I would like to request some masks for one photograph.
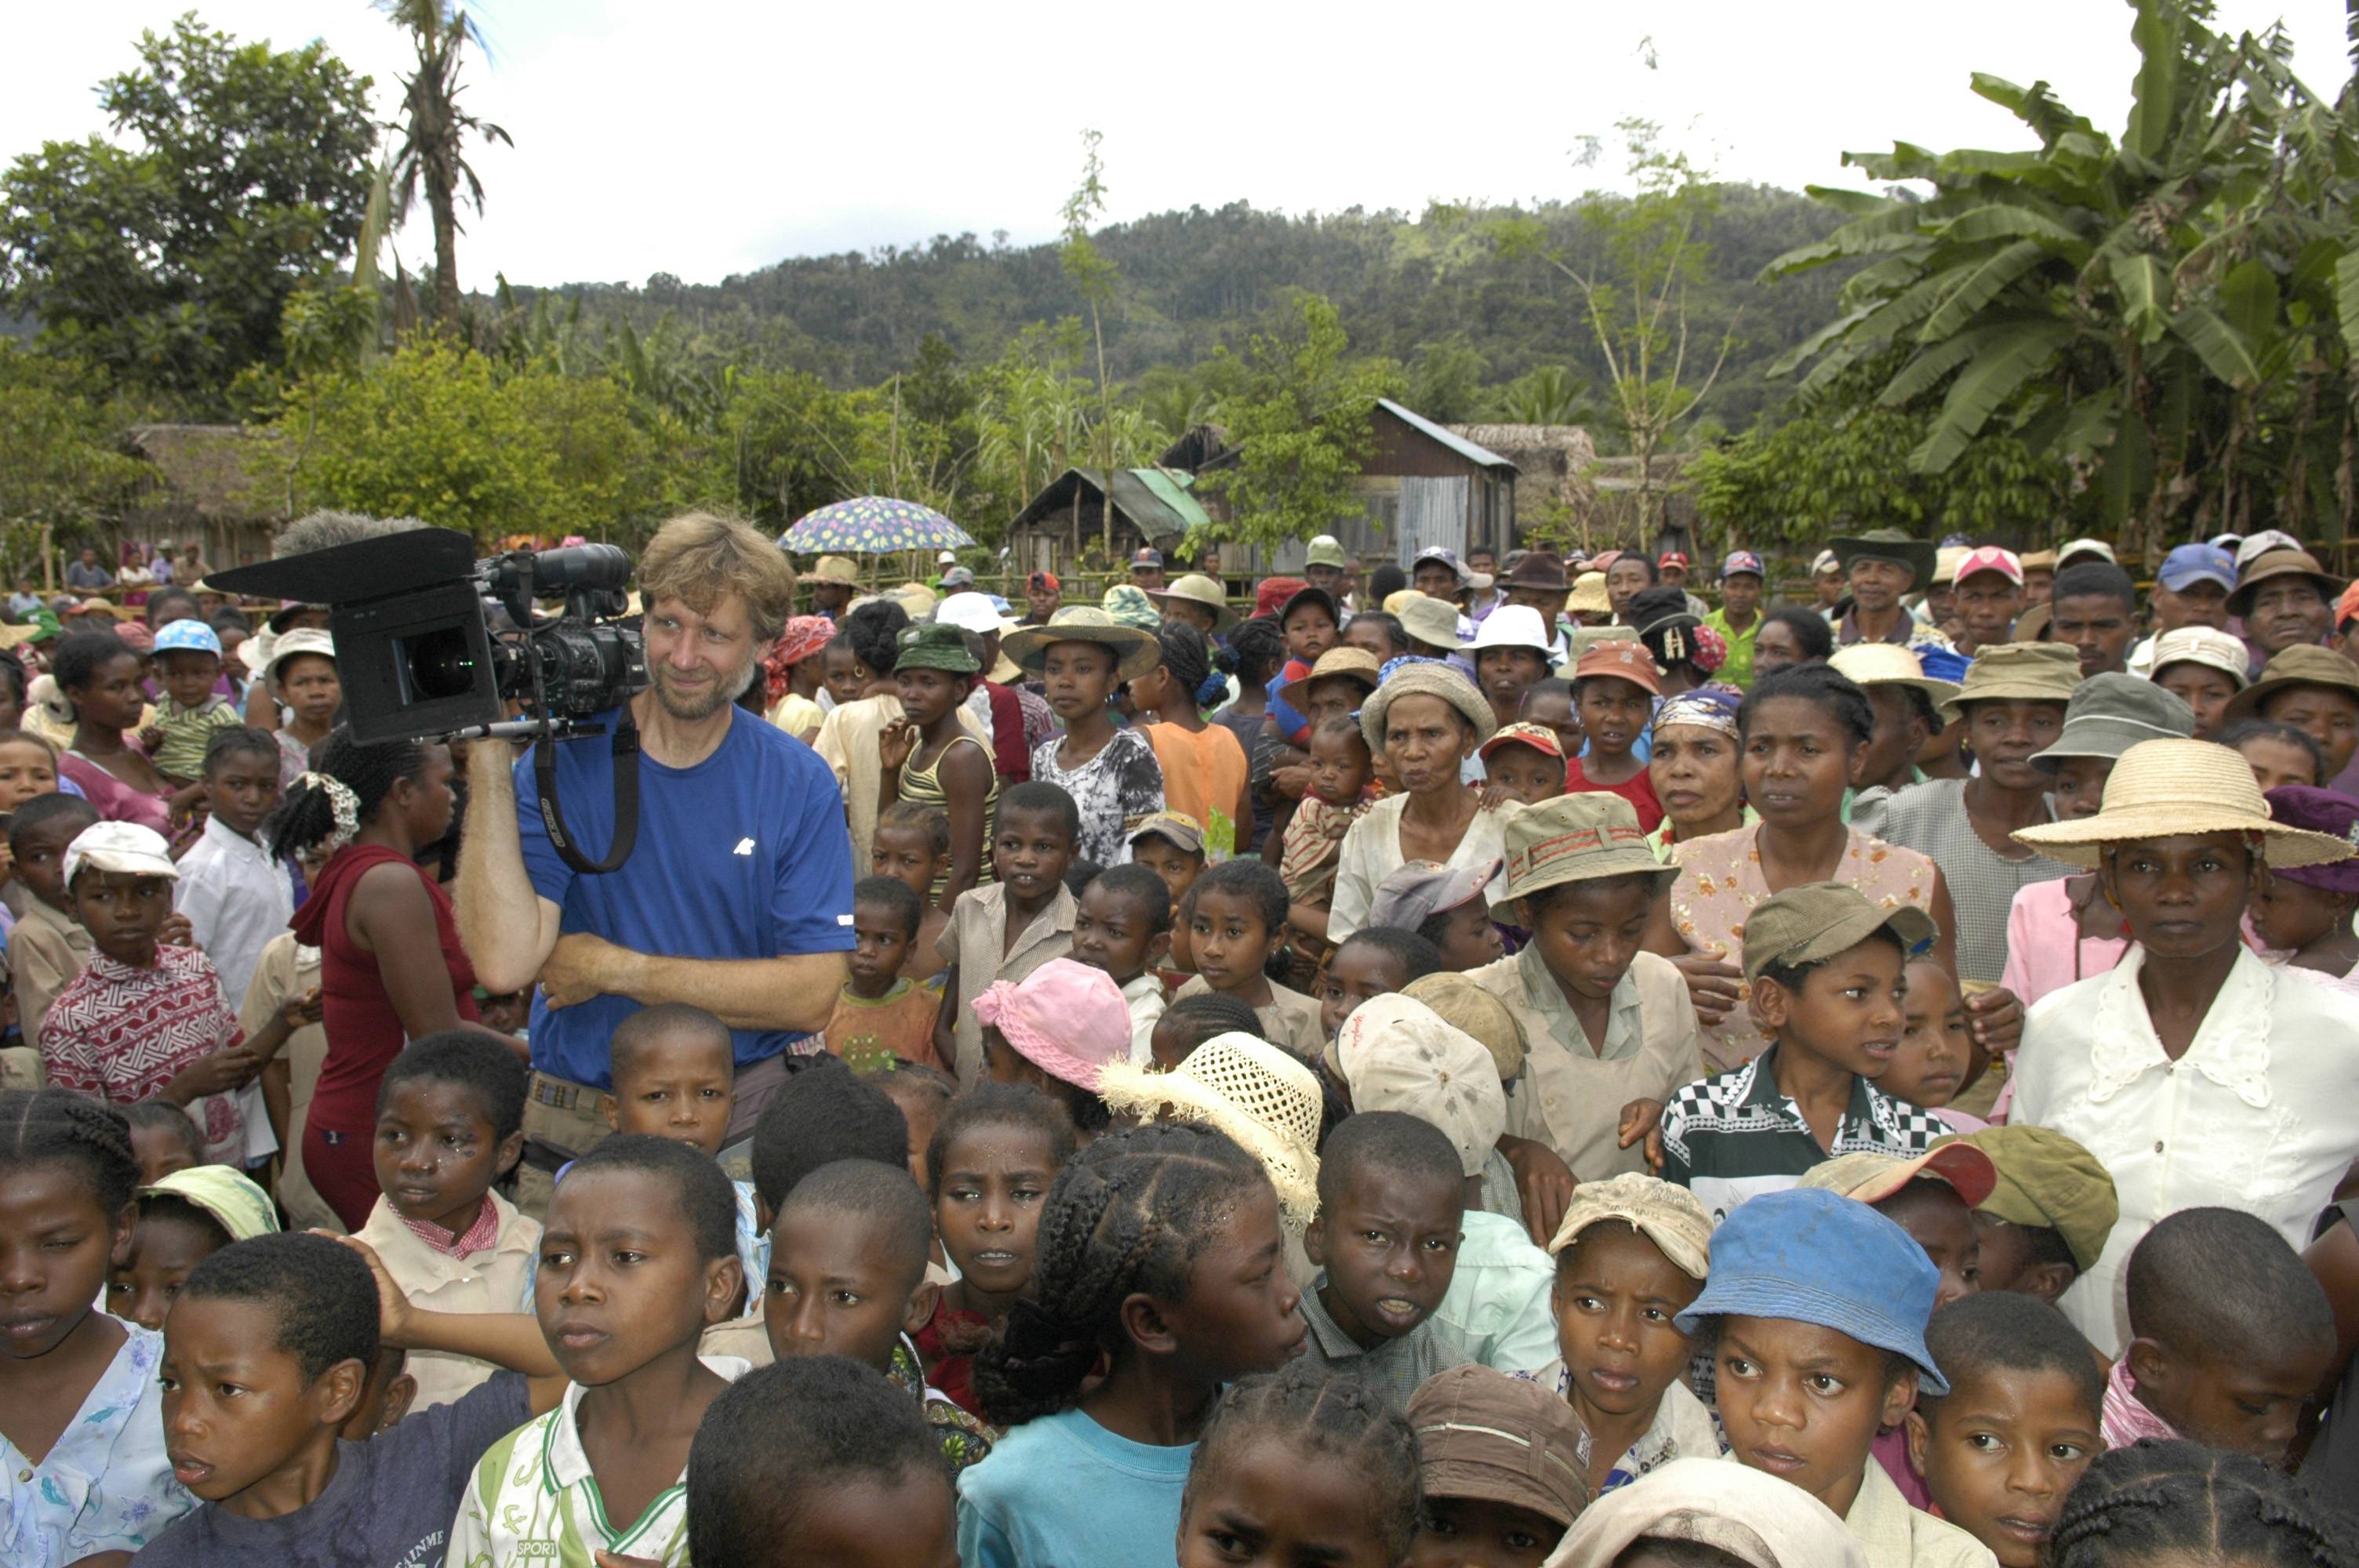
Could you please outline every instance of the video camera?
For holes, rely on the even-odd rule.
[[[628,857],[637,825],[637,741],[626,704],[647,682],[642,632],[625,620],[631,557],[615,546],[583,545],[540,552],[518,550],[478,561],[470,535],[429,527],[375,536],[212,575],[209,581],[234,593],[329,605],[348,723],[357,741],[528,738],[535,741],[540,812],[560,854],[579,872],[612,871]],[[608,856],[595,863],[582,857],[567,833],[553,793],[556,742],[606,733],[593,716],[622,708],[612,740],[615,766],[616,829]],[[543,618],[534,602],[562,593],[563,613]],[[526,717],[506,718],[512,701]]]

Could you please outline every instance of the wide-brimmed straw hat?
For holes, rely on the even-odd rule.
[[[1961,688],[1957,684],[1925,676],[1918,654],[1903,645],[1864,641],[1838,650],[1826,662],[1862,687],[1878,685],[1910,686],[1923,694],[1936,710],[1958,697]]]
[[[1237,624],[1240,618],[1227,603],[1225,591],[1216,579],[1202,574],[1187,574],[1176,579],[1161,589],[1146,589],[1148,598],[1158,602],[1174,599],[1202,606],[1215,613],[1214,634],[1224,633]]]
[[[1117,678],[1126,682],[1149,673],[1161,661],[1161,643],[1152,633],[1118,623],[1102,609],[1090,606],[1060,607],[1045,625],[1022,628],[1003,637],[1002,651],[1023,670],[1039,675],[1045,668],[1046,649],[1056,643],[1088,642],[1110,648],[1117,657]]]
[[[2009,643],[1983,650],[1967,668],[1964,680],[1956,696],[1940,706],[1940,714],[1945,724],[1962,717],[1966,704],[1986,700],[2050,701],[2068,705],[2081,680],[2078,651],[2069,644],[2048,643]]]
[[[1340,676],[1356,681],[1372,692],[1379,683],[1382,662],[1375,655],[1360,647],[1339,643],[1321,654],[1313,665],[1310,673],[1302,682],[1307,691],[1310,683],[1332,676]]]
[[[804,582],[822,582],[858,587],[861,579],[855,564],[846,557],[835,555],[821,555],[809,570],[802,574]]]
[[[2342,838],[2296,828],[2274,820],[2248,764],[2238,752],[2207,741],[2168,739],[2146,741],[2123,752],[2106,784],[2100,811],[2093,816],[2033,826],[2011,834],[2017,841],[2073,865],[2096,867],[2106,843],[2218,832],[2249,833],[2261,837],[2265,859],[2274,866],[2294,867],[2326,864],[2353,857],[2354,846]]]
[[[2334,650],[2312,644],[2298,644],[2282,650],[2269,659],[2259,678],[2232,699],[2223,711],[2224,723],[2258,716],[2271,697],[2298,687],[2315,687],[2341,690],[2359,698],[2359,665]]]
[[[1575,579],[1566,604],[1567,613],[1610,613],[1612,606],[1603,571],[1584,571]]]
[[[1430,662],[1405,665],[1382,682],[1362,707],[1362,731],[1372,752],[1382,756],[1386,717],[1391,705],[1404,696],[1425,695],[1439,697],[1465,717],[1473,729],[1478,745],[1496,732],[1496,718],[1489,703],[1464,676],[1444,663]]]
[[[1169,1073],[1152,1073],[1124,1060],[1110,1061],[1103,1067],[1098,1093],[1111,1109],[1133,1113],[1146,1120],[1179,1120],[1210,1126],[1240,1145],[1261,1163],[1272,1181],[1286,1222],[1299,1233],[1317,1217],[1318,1137],[1323,1113],[1323,1096],[1310,1069],[1286,1051],[1253,1035],[1233,1031],[1203,1042]]]

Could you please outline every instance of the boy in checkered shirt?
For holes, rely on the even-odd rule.
[[[1936,935],[1931,917],[1912,906],[1883,908],[1846,883],[1822,882],[1788,889],[1756,905],[1745,925],[1743,964],[1754,1015],[1776,1044],[1748,1065],[1689,1084],[1675,1094],[1662,1119],[1663,1176],[1690,1188],[1719,1223],[1738,1205],[1763,1193],[1793,1187],[1809,1169],[1833,1156],[1870,1150],[1913,1158],[1951,1130],[1933,1114],[1886,1095],[1873,1084],[1891,1062],[1903,1031],[1907,958]]]

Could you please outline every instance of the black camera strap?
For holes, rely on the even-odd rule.
[[[545,735],[535,747],[535,769],[538,807],[549,838],[566,864],[581,874],[603,874],[618,869],[633,852],[639,816],[639,739],[627,702],[619,710],[610,743],[613,762],[615,827],[614,840],[604,860],[592,862],[575,845],[565,827],[557,798],[555,773],[557,738]]]

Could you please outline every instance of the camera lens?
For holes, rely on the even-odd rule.
[[[477,688],[477,664],[469,647],[465,627],[452,625],[412,638],[401,639],[402,663],[410,701],[438,700],[467,696]]]

